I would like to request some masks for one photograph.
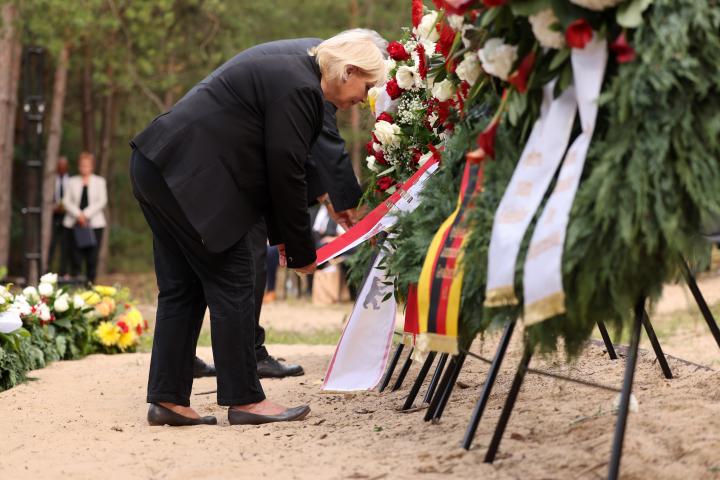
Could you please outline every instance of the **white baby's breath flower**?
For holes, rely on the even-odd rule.
[[[44,282],[39,284],[38,289],[37,289],[39,294],[44,297],[48,297],[52,295],[54,291],[54,285],[50,283],[46,283]]]
[[[482,64],[482,68],[489,74],[497,77],[503,80],[506,80],[511,71],[513,65],[517,59],[517,47],[511,45],[505,44],[503,40],[499,38],[490,38],[479,52],[479,57]]]
[[[67,294],[63,294],[55,299],[53,306],[54,310],[59,313],[62,313],[66,311],[70,308],[69,303],[69,297]]]
[[[58,279],[58,275],[54,273],[46,273],[45,275],[41,276],[40,281],[42,283],[47,283],[56,284]]]
[[[481,72],[479,60],[477,54],[473,52],[466,52],[464,58],[458,65],[456,69],[456,73],[460,80],[467,81],[471,86],[475,84]]]
[[[438,83],[434,83],[432,89],[432,93],[435,98],[440,101],[446,101],[453,97],[455,93],[455,86],[452,81],[448,79],[444,79],[444,80]]]
[[[401,130],[399,126],[383,120],[376,122],[374,130],[375,136],[382,145],[397,145],[399,142],[399,137]]]
[[[626,0],[570,0],[570,2],[582,7],[595,11],[601,11],[615,6],[621,3]]]
[[[531,24],[533,32],[540,45],[547,48],[560,49],[565,46],[565,40],[562,31],[554,29],[559,23],[558,19],[555,15],[552,9],[546,9],[528,17],[528,19]]]
[[[418,26],[415,30],[415,32],[420,41],[436,42],[439,38],[439,34],[436,28],[438,13],[437,11],[433,11],[423,16]]]
[[[418,71],[417,68],[404,65],[399,67],[396,74],[396,79],[399,87],[405,90],[415,89],[420,87],[422,83],[422,80]]]

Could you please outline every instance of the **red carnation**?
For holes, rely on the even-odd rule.
[[[374,151],[373,154],[377,163],[384,165],[387,165],[388,163],[384,156],[384,152],[381,150],[377,150],[379,151]]]
[[[610,44],[610,48],[616,56],[617,63],[625,63],[632,62],[636,57],[636,53],[634,49],[627,41],[625,30]]]
[[[449,25],[443,23],[442,26],[437,25],[437,29],[440,34],[440,38],[436,44],[436,53],[442,53],[443,56],[447,58],[449,55],[453,44],[455,39],[456,33]]]
[[[423,0],[412,0],[412,5],[411,9],[412,13],[412,24],[416,29],[419,25],[423,15]]]
[[[386,83],[386,90],[391,99],[396,99],[401,96],[404,90],[399,87],[395,78],[391,80]]]
[[[477,139],[477,143],[480,148],[484,151],[486,155],[494,158],[495,154],[495,143],[496,135],[499,124],[499,115],[497,118],[493,119],[489,125],[480,133]]]
[[[534,65],[535,59],[535,52],[531,51],[528,55],[525,56],[518,67],[519,68],[508,77],[508,82],[514,86],[521,93],[525,93],[527,90],[527,82],[529,74]]]
[[[387,176],[382,176],[384,177],[380,177],[377,181],[377,190],[381,192],[384,192],[394,185],[394,181],[391,177]]]
[[[128,333],[129,331],[129,327],[126,322],[121,320],[122,321],[118,321],[116,325],[121,329],[122,333]]]
[[[392,41],[394,42],[389,43],[387,47],[387,51],[391,58],[398,61],[404,61],[410,59],[411,55],[407,52],[404,46],[400,43],[396,41]]]
[[[376,121],[385,121],[389,123],[394,123],[394,119],[393,118],[390,114],[386,112],[382,112],[377,118]]]
[[[418,70],[419,74],[422,79],[426,79],[428,71],[427,61],[424,47],[422,43],[418,43],[416,47],[416,51],[418,55]]]
[[[572,48],[583,49],[589,41],[591,41],[593,34],[591,25],[583,18],[576,20],[569,25],[565,33],[565,38],[568,45]]]

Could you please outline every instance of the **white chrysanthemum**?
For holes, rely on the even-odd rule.
[[[449,79],[445,79],[438,83],[434,83],[432,90],[432,95],[438,100],[442,102],[451,99],[455,93],[455,85]]]
[[[533,32],[540,45],[547,48],[560,49],[565,46],[565,40],[562,31],[553,30],[552,26],[560,24],[552,9],[546,9],[528,17],[528,19],[532,26]]]
[[[382,145],[397,145],[399,142],[399,135],[401,134],[401,130],[399,126],[383,120],[376,122],[374,132],[375,136]]]
[[[418,71],[417,68],[404,65],[399,67],[396,74],[396,79],[399,87],[405,90],[409,90],[422,87],[422,80]]]
[[[415,30],[415,33],[420,40],[424,43],[424,41],[435,42],[439,39],[439,34],[436,28],[438,13],[437,11],[433,11],[423,16],[418,26]]]
[[[587,9],[595,11],[601,11],[615,6],[621,3],[626,0],[570,0],[570,2]]]
[[[479,57],[482,64],[482,68],[489,74],[497,77],[503,80],[507,80],[513,65],[517,59],[517,47],[511,45],[505,44],[503,40],[499,38],[490,38],[479,52]]]
[[[456,69],[456,73],[460,80],[467,81],[471,86],[475,84],[481,72],[479,60],[477,54],[472,52],[465,53],[463,61],[459,63]]]

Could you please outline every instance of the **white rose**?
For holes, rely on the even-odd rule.
[[[434,83],[432,90],[432,94],[437,100],[442,101],[446,101],[453,97],[455,93],[455,87],[452,81],[446,79],[438,83]]]
[[[378,172],[379,170],[377,166],[376,160],[374,156],[367,156],[366,159],[366,164],[368,169],[374,172]]]
[[[55,284],[57,283],[58,275],[54,273],[46,273],[45,275],[41,276],[40,281],[42,283],[48,283]]]
[[[419,39],[424,43],[425,41],[432,42],[439,40],[439,34],[436,28],[438,13],[439,12],[433,11],[423,16],[415,32]]]
[[[460,31],[463,27],[464,23],[464,16],[460,15],[454,15],[452,14],[447,16],[447,21],[449,25],[452,29],[456,31]]]
[[[397,145],[399,142],[399,136],[401,132],[400,127],[383,120],[380,120],[375,125],[374,132],[375,136],[382,145]]]
[[[532,26],[533,33],[541,46],[547,48],[560,49],[565,46],[565,40],[562,31],[553,30],[551,27],[560,24],[552,9],[547,9],[530,16],[528,19]]]
[[[421,86],[421,79],[419,73],[416,68],[407,66],[402,66],[398,68],[396,75],[396,79],[399,87],[405,90],[409,90]]]
[[[70,308],[69,303],[69,297],[66,293],[56,298],[53,307],[56,312],[61,313],[65,312]]]
[[[76,294],[73,297],[73,306],[75,309],[79,309],[84,307],[85,306],[85,302],[81,296]]]
[[[517,59],[517,47],[505,44],[503,40],[499,38],[490,38],[479,52],[479,57],[482,64],[482,68],[489,74],[497,77],[503,80],[506,80],[511,71],[513,65]]]
[[[38,297],[38,292],[36,288],[32,286],[30,286],[23,289],[23,295],[30,301],[34,302]]]
[[[467,81],[471,86],[475,84],[481,72],[478,56],[473,51],[465,53],[463,61],[459,63],[456,69],[456,73],[460,80]]]
[[[625,0],[570,0],[570,2],[582,7],[592,10],[597,11],[601,11],[615,6],[623,2]]]
[[[418,165],[421,167],[428,161],[433,157],[433,153],[434,152],[430,151],[420,157],[418,161]]]
[[[49,321],[51,318],[51,313],[49,307],[44,303],[39,304],[39,305],[37,309],[38,317],[43,321]]]
[[[48,297],[52,295],[54,291],[54,287],[53,284],[49,283],[40,283],[38,287],[38,292],[41,296],[46,297]]]

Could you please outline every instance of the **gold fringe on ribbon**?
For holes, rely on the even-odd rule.
[[[422,352],[426,352],[431,351],[452,354],[450,355],[455,355],[459,354],[457,337],[451,336],[441,335],[433,333],[419,333],[416,338],[416,349]]]
[[[500,307],[513,305],[517,305],[519,301],[516,297],[514,291],[514,286],[508,285],[492,289],[487,292],[484,304],[485,307]]]
[[[557,292],[535,302],[525,306],[523,323],[527,326],[539,323],[549,318],[566,312],[565,305],[565,296],[564,292]]]

